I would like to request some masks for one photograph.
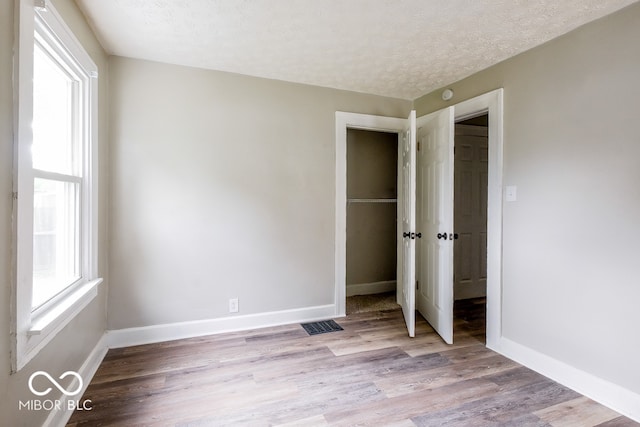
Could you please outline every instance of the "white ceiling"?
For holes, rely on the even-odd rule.
[[[76,0],[96,32],[105,49],[111,54],[130,57],[382,95],[412,100],[565,33],[583,24],[613,12],[638,0]]]

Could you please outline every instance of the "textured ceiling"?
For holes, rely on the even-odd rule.
[[[76,0],[110,54],[223,71],[402,98],[411,100],[565,33],[585,23],[613,12],[638,0],[154,0]]]

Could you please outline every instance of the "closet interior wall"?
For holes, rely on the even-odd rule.
[[[396,289],[396,240],[397,188],[397,166],[398,134],[350,129],[347,133],[347,265],[346,273],[347,296],[378,293]]]

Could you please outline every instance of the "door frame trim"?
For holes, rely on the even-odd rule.
[[[456,122],[479,115],[483,113],[488,113],[489,125],[488,148],[488,176],[487,209],[487,271],[486,344],[488,348],[495,350],[499,349],[502,332],[502,232],[503,208],[503,87],[459,103],[455,105],[454,116]]]
[[[338,318],[346,315],[346,220],[347,198],[346,190],[347,182],[347,163],[346,159],[347,129],[355,129],[394,133],[401,133],[406,125],[407,119],[336,111],[335,115],[336,131],[336,175],[335,198],[335,314]]]

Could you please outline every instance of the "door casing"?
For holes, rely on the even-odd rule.
[[[406,118],[398,118],[337,111],[335,115],[336,127],[336,155],[335,220],[335,249],[334,253],[335,265],[335,317],[344,317],[346,310],[346,228],[347,204],[347,129],[357,129],[401,134],[406,125]]]

